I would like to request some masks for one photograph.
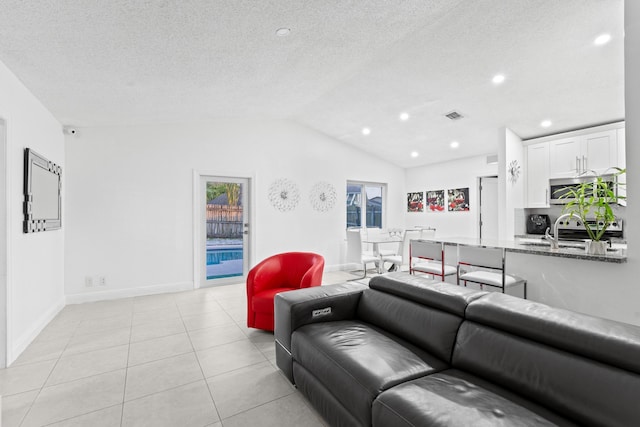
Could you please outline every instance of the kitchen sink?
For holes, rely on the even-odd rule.
[[[529,239],[522,239],[519,243],[526,246],[533,246],[550,247],[551,243],[548,241],[540,239],[541,240]],[[560,248],[571,248],[580,249],[584,250],[586,245],[584,242],[560,242],[559,245]]]

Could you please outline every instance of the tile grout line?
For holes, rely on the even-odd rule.
[[[133,331],[133,315],[134,311],[133,306],[134,305],[132,302],[131,311],[131,323],[129,333],[129,340],[127,350],[127,359],[125,369],[125,375],[123,388],[121,409],[120,426],[122,426],[123,422],[124,415],[125,399],[127,384],[128,375],[129,367],[129,361],[131,350],[131,342]]]
[[[72,420],[79,417],[95,413],[104,410],[115,407],[121,405],[119,404],[115,404],[104,408],[97,409],[83,414],[75,415],[75,416],[56,421],[40,426],[43,427],[50,426],[55,424],[67,421]]]
[[[205,385],[206,386],[218,420],[222,425],[221,417],[214,399],[212,393],[211,388],[208,382],[201,364],[197,353],[194,346],[190,335],[187,329],[183,318],[182,313],[178,307],[179,314],[185,328],[187,336],[192,347],[193,351],[195,357],[201,372]]]
[[[17,365],[19,367],[23,367],[31,364],[55,361],[43,382],[41,386],[13,394],[18,394],[37,391],[37,393],[29,405],[25,413],[19,421],[19,425],[23,424],[33,408],[34,405],[45,388],[67,384],[77,381],[83,380],[100,375],[118,371],[123,368],[115,369],[78,378],[68,381],[64,381],[57,384],[47,385],[47,384],[63,357],[77,357],[88,353],[102,351],[122,346],[127,344],[127,363],[125,367],[125,376],[122,405],[121,420],[122,425],[125,399],[126,387],[131,349],[133,329],[133,317],[135,304],[131,304],[128,308],[130,310],[129,335],[128,343],[112,345],[106,347],[89,349],[71,354],[66,354],[66,351],[70,349],[73,340],[84,335],[90,335],[90,333],[78,334],[81,325],[87,321],[94,321],[97,319],[103,319],[103,317],[96,318],[92,317],[88,317],[89,313],[80,311],[76,313],[71,313],[72,318],[66,322],[72,330],[63,347],[58,356],[43,360],[39,360]],[[173,296],[173,305],[176,307],[178,314],[188,338],[199,365],[203,378],[208,387],[209,393],[217,412],[217,408],[207,381],[201,364],[198,358],[189,333],[184,322],[183,314]],[[240,325],[219,302],[215,296],[209,294],[204,297],[214,302],[224,313],[230,317],[231,322],[215,326],[219,327],[233,324]],[[54,421],[54,423],[78,417],[109,408],[117,405],[113,405],[80,414],[62,420]],[[134,366],[140,366],[173,357],[176,355],[139,364]],[[91,333],[99,334],[125,328],[115,328]],[[154,339],[167,337],[166,336],[147,339],[138,342],[142,342]],[[148,395],[138,397],[131,400],[133,401],[156,393],[152,393]],[[223,345],[238,341],[241,339],[219,344]],[[244,336],[251,341],[241,328]],[[118,314],[123,316],[120,310],[118,310]],[[263,354],[267,362],[270,360]],[[202,315],[201,313],[194,314],[194,316]],[[195,331],[207,328],[201,328],[191,331]],[[251,343],[260,351],[253,342]],[[178,334],[168,334],[172,336]],[[217,414],[220,421],[219,412]],[[149,324],[153,324],[150,320]]]
[[[31,411],[34,405],[52,374],[70,343],[80,323],[79,321],[74,328],[74,332],[69,339],[59,356],[55,360],[55,362],[52,367],[47,376],[43,382],[41,387],[38,390],[38,392],[33,400],[29,406],[29,407],[20,421],[19,420],[18,426],[22,425]]]

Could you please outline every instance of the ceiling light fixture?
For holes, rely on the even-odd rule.
[[[412,151],[410,154],[412,158],[415,158],[419,156],[419,153],[416,151]]]
[[[505,78],[505,76],[501,74],[497,74],[492,78],[492,82],[495,84],[500,84],[504,82]]]
[[[409,119],[410,115],[406,112],[403,112],[399,115],[399,119],[402,121],[407,121]]]
[[[289,35],[291,31],[289,28],[287,28],[283,27],[276,30],[276,35],[279,36],[284,37]]]
[[[541,127],[546,128],[550,127],[552,124],[552,122],[550,120],[546,119],[547,120],[543,120],[540,124]]]
[[[459,142],[455,141],[453,141],[450,143],[450,147],[455,149],[459,147]]]
[[[594,44],[597,46],[599,46],[603,45],[607,43],[611,40],[611,35],[606,33],[600,35],[594,40]]]
[[[369,135],[371,132],[370,128],[366,127],[365,126],[362,130],[362,134],[365,135]]]

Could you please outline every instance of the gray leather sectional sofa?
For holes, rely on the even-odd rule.
[[[277,365],[306,397],[331,426],[593,426],[640,426],[640,328],[584,315],[497,293],[489,293],[422,279],[402,272],[372,278],[368,287],[356,284],[323,286],[278,294],[275,301],[275,329]]]

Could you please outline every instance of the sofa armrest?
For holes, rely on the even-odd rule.
[[[342,320],[354,318],[362,291],[368,287],[354,283],[322,286],[278,293],[275,298],[275,330],[276,364],[293,384],[291,346],[291,335],[298,328],[307,324],[321,322]]]

